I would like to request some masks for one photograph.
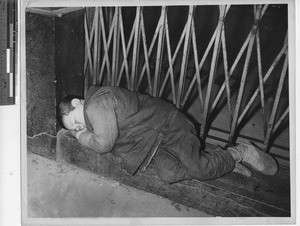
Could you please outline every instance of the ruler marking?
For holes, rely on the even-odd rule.
[[[7,67],[5,68],[7,68],[6,72],[9,73],[10,73],[11,64],[10,63],[11,56],[9,55],[11,55],[10,52],[11,52],[9,47],[8,49],[5,50],[7,50],[6,53],[6,63]]]
[[[13,23],[10,23],[9,30],[10,28],[10,35],[9,39],[10,43],[9,47],[12,48],[13,48],[13,35],[14,31],[13,27]]]
[[[11,59],[12,51],[14,51],[10,48],[11,42],[11,31],[10,26],[12,19],[12,12],[11,1],[8,1],[7,4],[7,40],[7,60],[7,64],[8,70],[6,75],[7,87],[6,91],[7,97],[6,97],[7,99],[10,95],[10,82],[11,64]],[[8,103],[8,98],[7,101]]]
[[[17,11],[18,9],[16,0],[0,0],[0,55],[0,105],[6,105],[15,104],[17,79],[16,72],[18,71],[17,64],[17,48],[18,32]]]
[[[10,76],[9,80],[10,78],[10,86],[9,93],[9,97],[13,97],[13,89],[14,91],[13,86],[13,73],[9,73],[9,78]]]
[[[1,104],[7,104],[7,58],[6,50],[7,46],[7,18],[7,2],[5,1],[1,1],[2,4],[1,7],[0,17],[1,21],[1,31],[2,29],[1,36],[0,44],[1,46],[1,59],[0,64],[2,64],[1,67]]]

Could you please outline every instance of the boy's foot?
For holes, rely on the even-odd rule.
[[[235,163],[235,167],[233,171],[233,172],[243,175],[249,178],[252,176],[252,173],[250,169],[249,169],[245,166],[237,162]]]
[[[278,166],[274,158],[270,155],[260,150],[254,146],[252,145],[242,143],[234,147],[229,147],[228,150],[233,156],[234,158],[237,162],[241,162],[249,164],[249,166],[258,171],[264,174],[269,175],[275,175],[278,170]]]

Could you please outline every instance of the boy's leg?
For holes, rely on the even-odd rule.
[[[193,125],[183,114],[179,112],[171,131],[165,138],[162,147],[165,147],[173,153],[173,154],[186,169],[189,176],[199,180],[205,180],[217,178],[222,176],[225,174],[233,171],[244,175],[250,177],[252,173],[248,168],[240,164],[239,162],[247,164],[254,169],[262,173],[269,175],[274,175],[278,170],[277,162],[268,154],[263,152],[251,145],[245,144],[241,144],[226,150],[219,148],[210,152],[200,152],[201,146]]]
[[[164,181],[168,183],[172,183],[177,182],[191,178],[188,175],[187,170],[172,153],[168,149],[164,148],[159,148],[159,149],[153,159],[153,161],[159,177]]]
[[[205,180],[214,179],[222,176],[225,174],[233,171],[235,167],[235,161],[230,153],[227,151],[219,149],[215,151],[211,152],[201,152],[201,146],[200,141],[196,134],[196,131],[193,125],[183,114],[179,112],[175,120],[171,130],[166,136],[160,146],[164,150],[168,150],[174,157],[178,162],[181,168],[185,169],[186,174],[192,178],[200,180]]]
[[[157,153],[153,159],[154,164],[158,173],[158,176],[164,181],[168,183],[173,183],[181,181],[188,179],[197,178],[199,179],[199,175],[201,175],[201,173],[196,172],[196,176],[192,177],[191,178],[188,174],[187,168],[183,166],[179,160],[169,151],[167,149],[163,149],[161,148]],[[233,171],[234,172],[241,174],[247,177],[251,177],[252,173],[248,168],[236,162],[235,167]],[[211,179],[213,178],[208,178]]]

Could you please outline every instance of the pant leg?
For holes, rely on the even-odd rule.
[[[191,179],[189,178],[187,170],[180,162],[168,149],[164,148],[159,148],[155,156],[154,155],[153,161],[159,177],[164,181],[168,183],[172,183],[177,182],[188,179]]]
[[[168,150],[172,157],[177,160],[170,161],[170,154],[162,157],[159,161],[159,170],[161,171],[168,171],[168,176],[173,179],[182,180],[186,179],[190,177],[201,181],[218,178],[233,170],[235,166],[235,162],[230,153],[222,149],[218,149],[212,152],[200,152],[201,146],[200,141],[196,135],[196,131],[193,125],[180,111],[176,118],[171,130],[165,137],[160,147],[160,150]],[[173,163],[173,168],[171,167],[171,163]],[[187,172],[184,175],[183,171]],[[159,173],[163,175],[162,172]]]

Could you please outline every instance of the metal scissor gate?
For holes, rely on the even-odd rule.
[[[175,104],[179,109],[186,109],[189,105],[198,106],[196,120],[201,123],[200,136],[204,141],[211,136],[210,131],[217,130],[225,133],[220,138],[225,142],[234,143],[242,136],[241,129],[255,117],[259,117],[259,121],[262,125],[251,134],[261,134],[259,138],[252,139],[265,151],[270,151],[279,132],[288,127],[289,115],[288,62],[288,38],[287,5],[240,5],[201,6],[189,5],[191,6],[103,7],[93,7],[85,9],[85,44],[86,48],[85,61],[85,92],[91,84],[119,86],[149,94],[156,97],[167,99]],[[283,154],[273,154],[279,159],[288,161],[289,148],[277,145]],[[214,123],[220,114],[223,114],[223,127],[215,128]]]

